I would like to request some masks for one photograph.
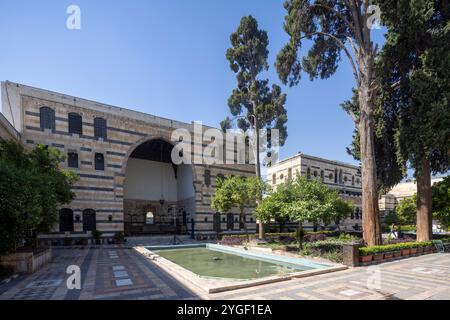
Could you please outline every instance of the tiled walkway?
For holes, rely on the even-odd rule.
[[[210,296],[215,299],[283,299],[289,300],[296,299],[308,300],[329,299],[347,300],[384,299],[415,299],[420,300],[429,299],[450,300],[450,254],[432,254],[369,267],[363,267],[301,279],[296,279],[283,283],[270,284],[265,286],[243,289]]]
[[[122,248],[100,249],[55,249],[52,262],[34,274],[26,277],[21,277],[6,285],[0,287],[0,299],[56,299],[60,300],[83,299],[192,299],[198,298],[193,292],[176,281],[165,272],[143,258],[132,249]],[[68,290],[66,283],[70,274],[66,274],[66,268],[70,265],[76,265],[80,267],[81,273],[81,290]]]
[[[132,249],[113,248],[81,249],[54,249],[54,258],[50,264],[32,275],[20,277],[5,285],[0,285],[0,299],[202,299],[237,299],[241,300],[254,299],[403,299],[441,299],[450,300],[450,254],[432,254],[384,264],[378,266],[358,268],[316,276],[209,295],[200,293],[197,289],[191,290]],[[67,290],[66,280],[70,275],[65,273],[68,265],[78,265],[81,270],[81,290]]]

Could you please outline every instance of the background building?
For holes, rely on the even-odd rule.
[[[394,210],[396,205],[403,199],[413,197],[417,192],[417,185],[416,180],[407,180],[407,181],[400,183],[396,185],[386,194],[382,196],[379,201],[380,212],[383,216],[393,210]],[[442,181],[444,179],[441,177],[436,177],[431,179],[431,186],[438,182]]]
[[[337,190],[343,199],[355,203],[355,212],[347,219],[340,222],[340,227],[347,230],[359,229],[361,225],[362,212],[361,207],[361,197],[362,193],[361,184],[361,176],[359,168],[360,167],[337,161],[329,160],[300,153],[291,157],[280,161],[274,165],[267,168],[267,179],[269,184],[273,187],[285,182],[289,179],[294,179],[297,174],[305,176],[309,179],[318,179],[331,188]]]
[[[190,232],[191,220],[195,221],[195,234],[206,236],[214,236],[222,232],[239,232],[238,210],[223,215],[213,212],[210,206],[210,198],[215,189],[216,178],[220,176],[235,175],[249,176],[254,175],[254,166],[243,164],[222,165],[190,164],[175,165],[171,160],[172,143],[170,139],[174,129],[184,128],[193,134],[193,124],[176,121],[58,93],[14,83],[2,81],[2,111],[4,116],[0,117],[0,132],[3,139],[13,138],[30,147],[40,143],[59,149],[68,157],[61,166],[77,173],[80,178],[73,188],[77,198],[60,210],[60,220],[53,233],[40,237],[52,241],[60,241],[64,238],[91,238],[92,230],[99,230],[107,237],[121,231],[131,235],[173,233],[177,227],[178,232]],[[256,227],[252,212],[248,210],[246,220],[247,228],[254,232]],[[193,138],[192,151],[195,146]],[[203,130],[209,129],[203,125]]]

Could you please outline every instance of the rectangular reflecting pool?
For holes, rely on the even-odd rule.
[[[289,273],[329,267],[328,265],[313,263],[311,261],[262,253],[250,252],[243,249],[211,244],[204,244],[201,245],[146,247],[150,251],[204,278],[246,280],[257,279],[272,276],[289,274]]]

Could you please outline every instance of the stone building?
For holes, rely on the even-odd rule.
[[[10,138],[4,128],[25,145],[31,147],[37,144],[44,144],[58,149],[68,157],[61,166],[77,173],[80,178],[73,188],[76,198],[60,210],[60,221],[52,234],[40,236],[41,238],[51,240],[67,238],[90,238],[93,230],[101,231],[104,237],[110,237],[121,230],[130,235],[173,233],[176,229],[180,233],[190,232],[193,220],[196,235],[211,236],[228,232],[241,232],[238,220],[239,212],[235,211],[225,214],[214,213],[210,206],[210,198],[214,191],[217,177],[231,175],[254,176],[254,165],[242,164],[187,164],[175,165],[170,158],[174,145],[170,138],[173,130],[183,128],[194,134],[194,124],[181,122],[135,111],[6,81],[2,83],[2,110],[6,123],[0,118],[2,137]],[[255,231],[257,226],[251,212],[247,210],[246,222],[248,230]],[[196,144],[192,138],[192,150],[205,147],[207,143]],[[209,129],[204,125],[201,130]]]
[[[403,199],[413,197],[417,192],[417,185],[416,180],[407,180],[396,185],[386,194],[381,196],[379,203],[380,212],[383,217],[388,213],[393,210],[394,210],[396,205]],[[433,177],[431,180],[431,186],[438,182],[442,181],[444,179],[441,177]]]
[[[329,160],[300,153],[280,161],[267,169],[267,179],[269,184],[274,187],[290,179],[295,179],[297,173],[310,179],[318,179],[331,188],[336,189],[343,198],[355,204],[355,212],[347,219],[340,222],[340,228],[351,230],[355,229],[359,230],[362,224],[362,220],[361,199],[362,193],[361,176],[359,167],[349,164],[337,161]]]

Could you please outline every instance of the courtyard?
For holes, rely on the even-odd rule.
[[[376,300],[434,300],[450,300],[450,254],[437,253],[385,263],[376,266],[352,268],[327,274],[263,285],[214,294],[206,294],[182,279],[176,279],[131,248],[112,246],[103,247],[71,248],[54,249],[52,262],[33,274],[20,276],[0,285],[0,300],[7,300],[45,300],[97,300],[112,299],[116,300],[195,299],[237,299],[242,300],[265,299],[298,300]],[[65,272],[68,265],[79,265],[81,272],[81,290],[68,290],[66,283],[70,275]]]

